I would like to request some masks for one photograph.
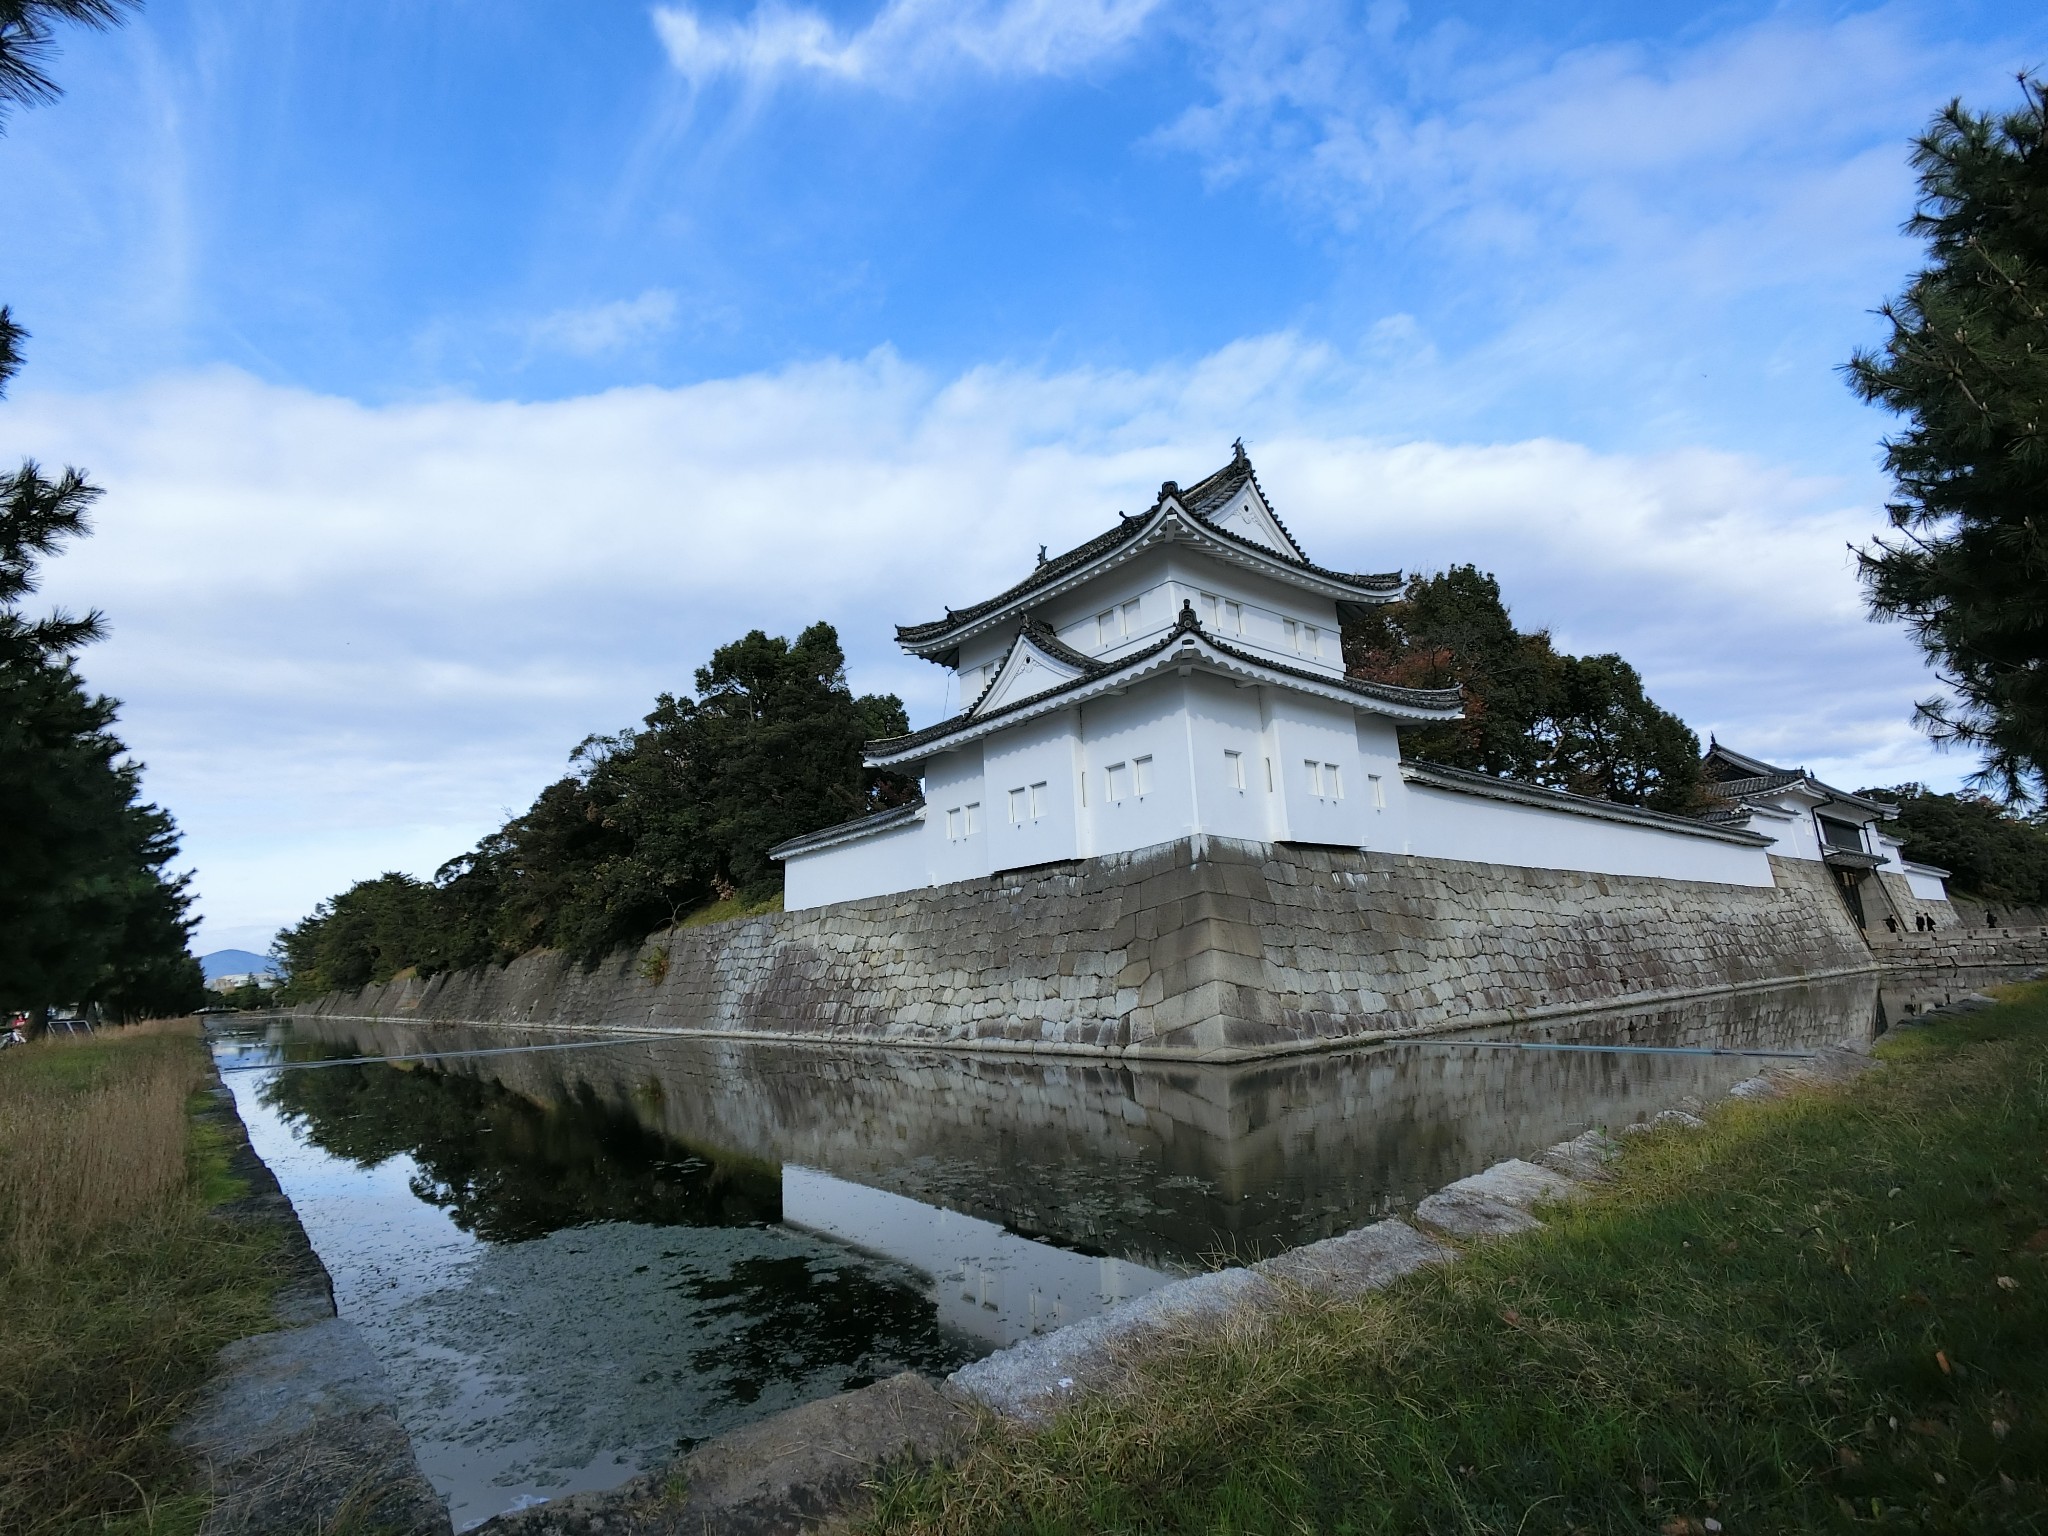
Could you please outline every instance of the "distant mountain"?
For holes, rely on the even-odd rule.
[[[274,973],[279,969],[270,957],[239,949],[224,949],[199,957],[205,978],[209,983],[221,976],[261,972]]]

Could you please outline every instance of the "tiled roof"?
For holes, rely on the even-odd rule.
[[[1204,630],[1191,604],[1184,603],[1177,624],[1160,640],[1108,663],[1062,646],[1062,659],[1072,658],[1085,669],[1080,676],[977,717],[970,709],[926,728],[898,737],[867,741],[863,751],[869,756],[897,756],[967,728],[987,723],[1085,686],[1100,677],[1129,669],[1168,650],[1190,633],[1197,634],[1217,653],[1286,676],[1366,698],[1422,710],[1446,711],[1459,709],[1464,698],[1460,689],[1411,689],[1344,676],[1334,676],[1292,666],[1220,640]],[[1042,643],[1034,630],[1033,641]]]
[[[1358,589],[1376,592],[1397,592],[1404,582],[1400,572],[1363,574],[1338,572],[1312,563],[1275,512],[1274,517],[1296,555],[1276,551],[1209,522],[1210,516],[1226,505],[1248,481],[1257,484],[1255,472],[1240,443],[1231,462],[1184,491],[1171,481],[1165,483],[1151,508],[1141,515],[1121,517],[1118,525],[1064,553],[1041,562],[1026,578],[988,600],[960,609],[947,608],[945,619],[897,627],[898,642],[907,646],[930,643],[1063,578],[1141,536],[1160,507],[1170,497],[1199,519],[1208,533],[1251,550],[1295,564],[1316,575]]]
[[[1705,787],[1712,793],[1730,800],[1740,800],[1748,796],[1767,795],[1803,782],[1836,802],[1861,808],[1887,818],[1897,816],[1897,805],[1843,791],[1814,778],[1803,768],[1781,768],[1737,752],[1711,739],[1709,748],[1703,757],[1702,766],[1710,776],[1717,767],[1732,771],[1732,776],[1716,780],[1710,777]]]
[[[916,819],[923,809],[924,802],[921,797],[911,802],[820,829],[785,841],[768,850],[768,857],[780,860],[801,852],[881,832],[895,825]]]
[[[1746,795],[1770,793],[1805,781],[1806,777],[1803,771],[1791,770],[1762,775],[1708,782],[1707,788],[1713,793],[1727,798],[1738,799]]]

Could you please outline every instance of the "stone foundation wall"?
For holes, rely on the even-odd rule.
[[[1191,838],[1138,852],[661,935],[586,972],[557,954],[327,997],[301,1010],[309,1015],[579,1028],[625,1028],[912,1045],[1054,1050],[1220,1060],[1275,1054],[1365,1038],[1507,1022],[1630,1001],[1651,1001],[1874,969],[1875,961],[1821,864],[1774,860],[1776,887],[1749,887],[1529,869],[1333,849]]]

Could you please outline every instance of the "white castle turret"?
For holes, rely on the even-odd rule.
[[[1396,722],[1455,718],[1462,712],[1458,690],[1411,690],[1346,677],[1340,641],[1343,608],[1382,605],[1400,594],[1400,574],[1355,575],[1314,565],[1274,512],[1240,444],[1230,464],[1186,490],[1168,481],[1150,510],[1039,566],[1009,590],[929,623],[898,627],[902,647],[957,672],[964,707],[955,716],[907,736],[868,744],[868,764],[923,776],[924,802],[799,838],[775,850],[788,867],[787,905],[798,907],[1135,849],[1198,833],[1248,840],[1390,847],[1384,820],[1400,770]]]
[[[1938,871],[1907,869],[1873,826],[1891,808],[1823,788],[1815,791],[1842,828],[1783,798],[1794,791],[1718,746],[1706,765],[1726,804],[1706,818],[1672,815],[1400,758],[1398,724],[1460,718],[1460,691],[1399,688],[1346,675],[1341,637],[1345,616],[1396,600],[1400,573],[1353,575],[1314,564],[1274,510],[1240,442],[1229,464],[1185,490],[1169,480],[1149,510],[1052,559],[997,596],[896,631],[902,648],[956,673],[960,711],[908,736],[867,743],[867,764],[922,779],[923,800],[794,839],[772,851],[786,866],[785,906],[798,909],[1144,849],[1193,837],[1326,847],[1478,864],[1754,886],[1774,884],[1772,857],[1833,862],[1845,895],[1877,869],[1915,883],[1910,898],[1941,900]]]

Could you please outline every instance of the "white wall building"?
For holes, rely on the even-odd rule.
[[[1413,690],[1347,677],[1340,641],[1345,615],[1397,599],[1401,574],[1352,575],[1315,565],[1273,510],[1240,444],[1230,464],[1185,490],[1167,481],[1152,507],[1038,567],[1009,590],[930,622],[898,627],[899,645],[957,673],[961,712],[924,730],[867,745],[867,763],[922,778],[923,801],[791,840],[773,851],[786,867],[785,905],[791,910],[987,876],[1001,871],[1129,851],[1193,835],[1338,846],[1446,859],[1750,885],[1773,884],[1768,852],[1822,858],[1814,818],[1744,800],[1742,813],[1702,821],[1400,759],[1399,723],[1461,716],[1459,690]]]

